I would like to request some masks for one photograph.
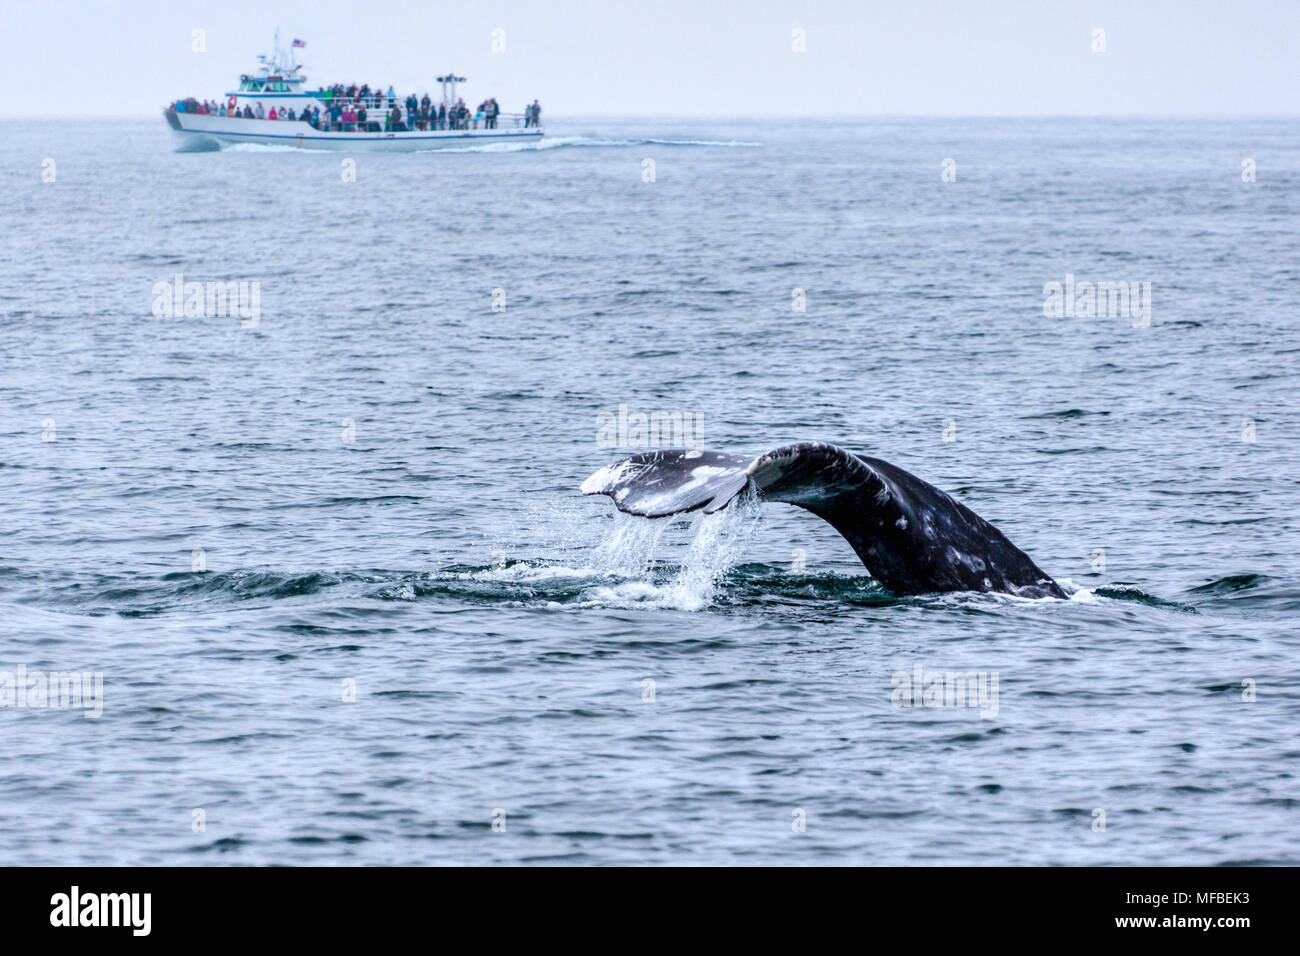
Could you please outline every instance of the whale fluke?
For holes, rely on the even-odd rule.
[[[581,484],[583,494],[607,494],[623,512],[654,518],[698,510],[711,513],[724,508],[749,486],[763,499],[797,505],[826,520],[848,541],[870,574],[896,595],[967,590],[1007,593],[1030,597],[1065,597],[1064,590],[991,524],[941,490],[885,461],[855,454],[829,443],[800,443],[782,447],[755,457],[689,449],[663,450],[638,454],[604,467]]]

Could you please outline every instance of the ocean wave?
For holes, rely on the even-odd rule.
[[[1223,595],[1256,588],[1270,580],[1267,575],[1256,573],[1245,573],[1226,576],[1196,587],[1190,588],[1188,593],[1212,595]]]

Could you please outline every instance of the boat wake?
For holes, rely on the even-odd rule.
[[[763,144],[743,141],[683,140],[645,138],[639,139],[610,139],[588,136],[559,136],[521,143],[486,143],[413,150],[408,151],[417,154],[446,153],[512,153],[556,149],[579,148],[610,148],[654,145],[661,146],[739,148],[759,148]],[[220,152],[261,154],[284,153],[322,154],[336,152],[332,150],[278,143],[231,143],[204,136],[193,136],[175,148],[175,152]]]
[[[539,141],[524,143],[494,143],[425,150],[417,152],[463,153],[504,153],[569,148],[610,148],[655,145],[660,146],[761,148],[762,143],[731,140],[684,140],[649,138],[609,138],[576,135],[546,137]]]
[[[218,140],[203,136],[190,136],[174,147],[174,152],[181,153],[204,153],[221,151],[222,145]]]
[[[222,151],[238,153],[310,153],[315,154],[332,152],[331,150],[308,147],[300,147],[296,145],[260,143],[228,143],[221,146]]]
[[[614,139],[583,136],[558,136],[542,139],[535,147],[541,149],[571,147],[616,147],[649,145],[703,147],[761,148],[762,143],[736,140],[712,140],[645,138],[624,138]]]

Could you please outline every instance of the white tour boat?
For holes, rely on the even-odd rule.
[[[225,101],[213,112],[190,97],[163,110],[178,151],[212,150],[239,143],[285,145],[299,148],[356,151],[415,151],[485,144],[538,142],[544,136],[539,117],[504,112],[475,122],[473,108],[463,120],[449,119],[442,124],[424,122],[407,111],[405,95],[390,97],[382,90],[338,96],[337,87],[308,90],[293,48],[306,45],[296,39],[286,52],[279,50],[278,33],[273,57],[259,56],[259,72],[241,76],[238,90],[227,91]],[[466,78],[450,73],[436,78],[442,89],[442,106],[449,114],[464,103],[456,96],[456,86]],[[319,111],[319,122],[270,117],[273,109],[276,115],[301,117],[304,110]]]

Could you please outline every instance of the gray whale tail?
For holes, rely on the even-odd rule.
[[[600,469],[580,485],[584,494],[606,494],[626,513],[654,518],[698,510],[718,512],[751,485],[762,499],[798,505],[827,521],[848,541],[870,574],[896,595],[959,591],[1001,592],[1028,597],[1066,597],[1061,587],[990,523],[934,486],[883,460],[857,455],[829,443],[800,443],[781,447],[756,457],[690,449],[663,450],[638,454]]]

